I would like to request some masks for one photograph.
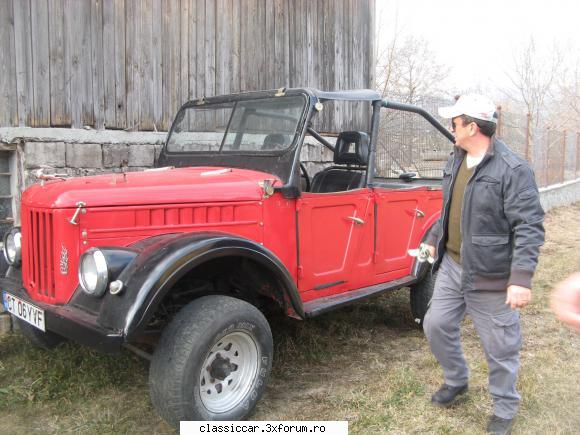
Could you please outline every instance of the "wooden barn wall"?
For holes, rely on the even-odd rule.
[[[199,97],[251,90],[310,86],[325,90],[368,88],[374,85],[374,0],[0,0],[0,126],[67,127],[83,127],[140,130],[166,130],[179,106],[187,100]],[[348,109],[337,108],[324,115],[331,125],[336,126],[349,116]]]

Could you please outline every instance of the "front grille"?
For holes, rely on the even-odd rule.
[[[22,257],[24,262],[23,267],[24,278],[27,289],[31,292],[37,295],[42,299],[49,301],[55,298],[55,265],[53,242],[53,216],[51,211],[29,209],[22,217],[23,229],[23,238]]]

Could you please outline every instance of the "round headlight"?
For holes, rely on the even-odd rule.
[[[4,244],[3,251],[6,261],[11,265],[19,265],[21,261],[21,233],[18,228],[14,228],[5,235],[4,240]]]
[[[102,296],[106,290],[108,282],[108,272],[107,263],[103,252],[96,248],[92,248],[83,254],[80,260],[78,275],[81,288],[88,294],[94,296]]]

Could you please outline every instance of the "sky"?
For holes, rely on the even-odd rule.
[[[377,0],[377,26],[379,51],[383,41],[388,41],[397,29],[404,34],[411,34],[425,38],[436,55],[438,62],[451,67],[450,75],[445,85],[460,91],[480,89],[494,92],[498,88],[507,86],[510,82],[506,75],[513,65],[514,53],[526,46],[532,34],[538,45],[548,52],[555,42],[568,54],[572,53],[577,56],[580,51],[580,1],[576,0],[481,0],[477,1],[469,0]]]

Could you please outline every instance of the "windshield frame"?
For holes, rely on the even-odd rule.
[[[288,92],[281,95],[275,95],[265,92],[256,92],[241,94],[237,94],[207,99],[194,100],[186,103],[180,108],[175,118],[169,131],[164,145],[163,152],[167,157],[174,157],[181,156],[187,159],[190,156],[211,156],[224,155],[237,156],[241,155],[248,156],[252,155],[257,156],[275,156],[284,154],[295,148],[301,136],[304,129],[304,125],[313,104],[312,96],[303,91],[301,92]],[[239,102],[266,100],[272,100],[275,98],[293,98],[297,96],[303,97],[304,103],[291,141],[284,149],[263,150],[241,149],[224,149],[224,145],[229,134],[231,122],[234,118],[236,108]],[[176,151],[169,148],[171,138],[176,128],[187,110],[195,110],[201,106],[207,107],[224,105],[223,104],[233,103],[232,111],[229,117],[225,131],[223,133],[218,150],[208,151],[197,150],[183,151]],[[234,132],[237,137],[241,132]],[[237,138],[235,142],[239,142]]]

